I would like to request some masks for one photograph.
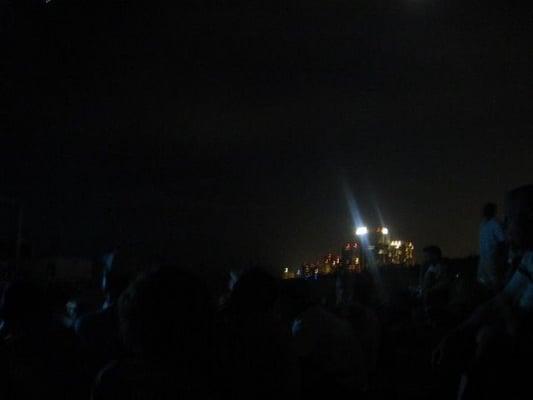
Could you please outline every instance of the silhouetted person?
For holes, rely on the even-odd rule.
[[[365,368],[369,374],[376,373],[381,337],[381,328],[377,313],[372,308],[375,304],[377,295],[373,279],[370,273],[366,272],[362,272],[357,275],[354,281],[353,289],[352,304],[342,307],[337,310],[337,314],[341,316],[350,322],[356,337],[361,345],[365,361]]]
[[[220,316],[219,349],[219,369],[221,373],[222,398],[227,399],[247,399],[254,398],[263,399],[286,398],[296,396],[299,383],[297,375],[296,361],[290,348],[290,333],[288,328],[282,324],[278,311],[279,297],[278,281],[260,269],[254,269],[243,273],[235,284],[232,291],[226,308]]]
[[[478,280],[487,290],[493,294],[503,286],[505,275],[505,237],[502,225],[497,218],[497,208],[495,204],[489,203],[483,207],[483,220],[480,225],[479,242],[479,254],[480,256],[478,270]]]
[[[364,353],[350,323],[334,314],[321,305],[319,298],[312,290],[308,282],[301,280],[297,280],[290,283],[293,287],[287,291],[288,305],[292,310],[293,315],[291,328],[293,339],[293,344],[301,366],[302,392],[302,398],[318,399],[327,397],[331,392],[340,397],[353,396],[361,393],[367,388],[367,367]]]
[[[462,398],[492,398],[496,396],[508,398],[525,398],[522,390],[526,390],[530,393],[525,396],[530,398],[531,392],[529,388],[529,369],[521,367],[533,359],[533,348],[531,338],[533,331],[533,184],[515,189],[508,194],[506,200],[506,235],[509,246],[523,254],[520,264],[503,290],[489,301],[481,306],[462,324],[445,337],[433,355],[436,365],[452,358],[455,354],[463,352],[468,345],[475,345],[475,356],[472,364],[468,368],[468,372],[463,378],[461,393]]]
[[[79,318],[75,323],[75,330],[80,338],[87,353],[88,361],[88,368],[95,373],[108,362],[113,359],[120,357],[123,350],[119,335],[119,331],[117,303],[119,297],[130,281],[130,274],[125,265],[120,265],[115,258],[116,254],[112,253],[104,257],[102,261],[102,276],[101,287],[104,297],[104,301],[100,309],[96,311],[85,315]]]
[[[441,308],[447,303],[450,282],[448,269],[442,257],[442,250],[437,246],[429,246],[423,249],[426,267],[426,269],[421,282],[421,295],[424,307],[428,315],[431,315],[435,310],[435,308]]]
[[[95,384],[93,399],[97,400],[140,399],[196,399],[211,398],[211,390],[216,387],[212,377],[212,331],[214,307],[209,294],[204,285],[191,274],[178,268],[166,267],[147,272],[134,281],[118,302],[122,338],[133,356],[111,363],[101,372]]]
[[[339,269],[336,273],[335,283],[336,305],[339,306],[345,306],[352,304],[353,296],[354,274],[349,272],[345,267]]]
[[[235,270],[230,270],[227,276],[226,281],[221,294],[217,302],[218,307],[222,309],[227,306],[233,289],[240,276],[240,272]]]
[[[81,365],[79,343],[72,331],[64,327],[52,314],[52,308],[43,290],[27,281],[16,281],[7,287],[3,296],[1,309],[2,327],[2,341],[0,345],[0,399],[71,399],[89,396],[89,382],[85,379]]]

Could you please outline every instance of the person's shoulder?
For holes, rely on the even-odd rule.
[[[437,272],[438,272],[440,264],[438,264],[432,263],[427,267],[426,274],[433,274]]]
[[[147,398],[164,399],[179,398],[181,394],[186,398],[190,398],[189,382],[182,381],[180,376],[172,366],[157,360],[145,360],[134,358],[127,358],[111,362],[102,369],[96,378],[93,390],[93,399],[127,398]],[[202,395],[196,398],[204,398]]]
[[[93,389],[92,398],[97,399],[106,398],[109,393],[114,387],[117,381],[117,376],[121,375],[120,374],[119,361],[112,361],[103,368],[97,375],[94,382]]]
[[[108,363],[98,374],[96,379],[96,383],[99,387],[104,388],[110,385],[130,380],[131,381],[138,377],[139,375],[143,375],[146,369],[143,363],[135,359],[120,359],[118,360],[114,360]]]
[[[75,322],[74,325],[75,331],[77,332],[86,328],[87,325],[91,325],[96,313],[95,312],[91,312],[78,317]]]
[[[530,252],[527,252],[523,255],[521,263],[521,267],[525,269],[530,273],[533,275],[533,251],[528,251]]]
[[[441,261],[432,265],[432,269],[431,271],[432,273],[437,275],[438,276],[447,272],[448,270],[448,266],[446,262],[445,261]]]
[[[116,316],[116,312],[115,307],[111,306],[106,308],[88,313],[78,318],[79,323],[84,324],[90,324],[99,322],[99,321],[111,319]]]
[[[496,218],[485,219],[487,218],[482,219],[479,226],[482,230],[485,229],[490,229],[496,227],[494,226],[499,226],[502,224],[501,223],[498,218],[494,217]]]
[[[132,378],[138,375],[142,375],[149,371],[153,372],[158,371],[157,364],[151,363],[132,357],[131,357],[110,361],[101,371],[99,375],[102,379],[111,379],[109,378],[117,379],[121,377],[125,377]]]
[[[111,315],[110,311],[106,310],[99,310],[86,314],[82,316],[77,319],[74,325],[74,329],[76,333],[81,334],[91,332],[95,329],[99,329],[106,324],[107,321],[111,319]]]
[[[500,220],[496,218],[492,218],[486,222],[486,226],[489,228],[493,230],[496,229],[501,229],[503,225],[501,221]]]

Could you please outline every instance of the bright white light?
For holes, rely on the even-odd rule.
[[[388,235],[389,233],[389,232],[388,228],[383,227],[381,231],[383,235]]]
[[[368,228],[366,227],[358,227],[356,230],[356,235],[360,236],[367,235],[368,233]]]
[[[288,267],[287,269],[286,267],[284,270],[284,273],[288,273],[289,271]]]

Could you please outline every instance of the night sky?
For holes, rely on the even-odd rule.
[[[145,243],[186,263],[204,262],[210,265],[256,262],[274,266],[295,265],[340,248],[341,243],[353,236],[354,223],[347,198],[353,196],[369,226],[379,223],[381,217],[394,236],[413,240],[418,248],[439,243],[448,256],[465,256],[476,252],[480,208],[486,200],[500,202],[506,189],[533,182],[532,6],[523,1],[419,0],[353,0],[205,1],[200,2],[124,1],[54,0],[50,2],[2,0],[1,35],[7,43],[0,62],[2,100],[0,145],[2,196],[18,199],[24,207],[24,236],[37,253],[83,255],[124,244]]]

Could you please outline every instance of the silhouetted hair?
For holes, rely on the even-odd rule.
[[[492,203],[488,203],[484,205],[482,212],[483,217],[487,219],[491,219],[495,217],[497,213],[497,208],[496,204]]]
[[[146,272],[136,279],[122,295],[119,301],[119,315],[122,335],[127,346],[147,357],[157,357],[165,359],[169,357],[179,358],[179,362],[194,362],[190,360],[207,348],[209,340],[214,309],[209,293],[204,284],[191,273],[175,267],[165,267]]]
[[[518,204],[522,205],[525,210],[533,211],[533,185],[525,185],[512,190],[507,193],[507,202],[513,204]]]
[[[375,282],[371,274],[367,271],[364,271],[355,277],[353,285],[353,297],[354,301],[364,305],[369,305],[376,292],[376,287]]]
[[[131,256],[122,250],[113,250],[115,251],[105,254],[100,260],[102,268],[102,277],[105,278],[106,283],[104,289],[106,293],[114,301],[118,299],[121,294],[128,286],[135,275],[135,271],[133,269]]]
[[[514,221],[519,227],[523,242],[523,246],[528,249],[533,249],[533,185],[529,185],[525,186],[522,186],[508,192],[506,200],[506,213],[509,217],[511,212]]]
[[[320,299],[312,289],[308,281],[300,279],[293,279],[289,280],[281,281],[281,288],[280,292],[282,300],[286,306],[290,306],[297,314],[302,312],[310,306],[320,303]]]
[[[0,307],[0,317],[8,323],[16,323],[33,319],[41,315],[45,310],[45,303],[42,289],[30,282],[23,280],[18,280],[9,284],[4,291]]]
[[[437,257],[440,258],[442,257],[442,251],[439,246],[434,245],[430,245],[432,246],[428,246],[423,249],[423,252]]]
[[[279,289],[277,280],[265,271],[259,268],[254,268],[243,273],[235,285],[230,298],[229,307],[232,312],[243,315],[250,313],[261,313],[269,311],[275,304],[279,297]]]

